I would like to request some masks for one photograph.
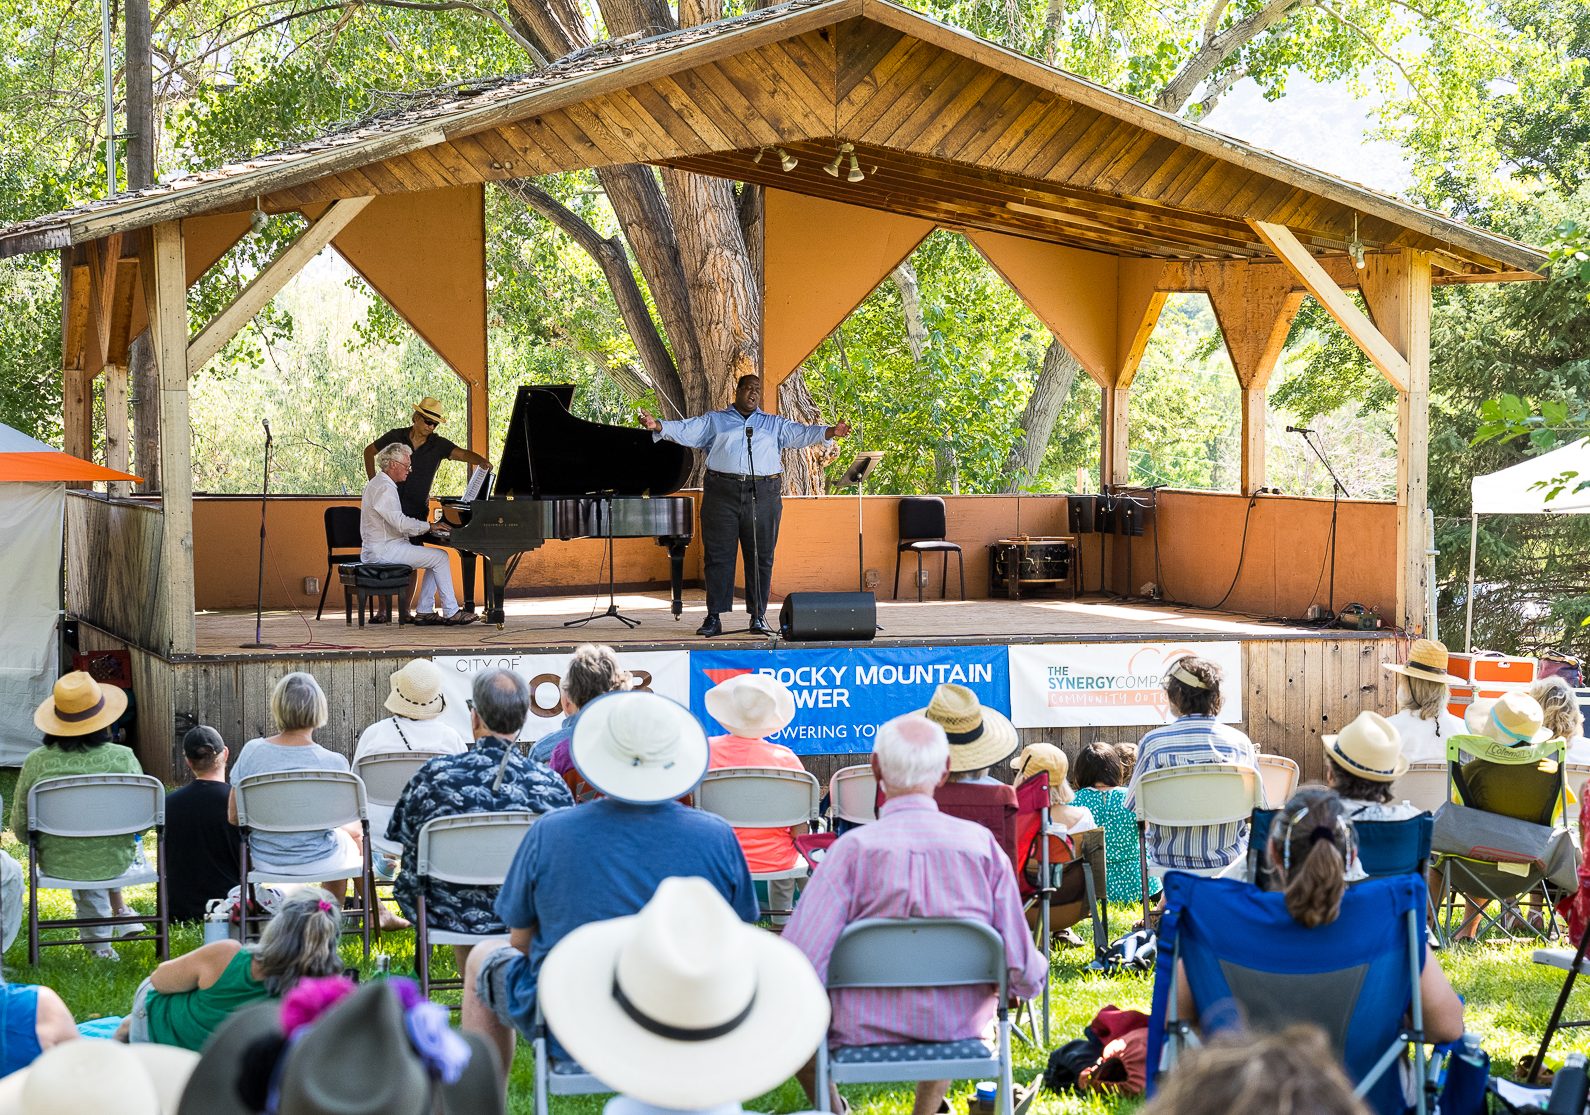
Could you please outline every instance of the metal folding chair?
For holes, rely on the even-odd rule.
[[[538,999],[536,1006],[533,1027],[532,1048],[534,1059],[533,1095],[534,1115],[549,1115],[549,1096],[589,1095],[610,1093],[614,1090],[571,1060],[556,1060],[551,1057],[548,1030]]]
[[[1211,827],[1250,820],[1251,811],[1259,804],[1260,781],[1256,768],[1234,763],[1220,763],[1166,768],[1145,772],[1138,779],[1135,798],[1139,832],[1139,851],[1144,923],[1149,923],[1150,905],[1149,879],[1151,872],[1158,878],[1169,869],[1149,864],[1146,831],[1148,825],[1181,828]],[[1194,875],[1218,873],[1217,869],[1208,871],[1189,871]]]
[[[839,936],[829,959],[826,985],[830,991],[855,988],[900,989],[993,985],[997,1006],[997,1044],[993,1049],[982,1039],[829,1048],[826,1039],[818,1048],[816,1062],[817,1111],[829,1111],[829,1084],[965,1079],[993,1075],[999,1081],[998,1115],[1013,1115],[1011,1027],[1004,942],[987,923],[966,919],[924,918],[920,919],[867,919],[850,924]]]
[[[416,968],[422,995],[440,987],[462,987],[462,980],[436,981],[431,978],[431,947],[475,945],[488,936],[430,928],[427,909],[427,894],[431,882],[473,887],[501,887],[521,842],[538,815],[529,811],[517,810],[466,814],[434,818],[423,825],[418,836],[415,871],[418,887],[415,912]]]
[[[1280,807],[1288,801],[1299,783],[1300,771],[1298,764],[1290,758],[1278,755],[1260,754],[1255,757],[1255,765],[1264,788],[1267,802],[1271,807]]]
[[[859,764],[837,769],[831,776],[829,786],[830,815],[837,832],[839,824],[854,825],[869,823],[878,819],[877,807],[878,783],[870,764]]]
[[[808,772],[766,767],[716,769],[708,773],[697,788],[695,799],[698,808],[721,817],[736,829],[785,829],[804,824],[813,832],[820,827],[820,787],[816,778]],[[802,880],[810,874],[806,862],[797,856],[795,865],[785,870],[752,873],[752,881]],[[763,915],[789,913],[789,909],[773,909],[771,901],[762,911]]]
[[[116,915],[100,918],[40,919],[38,890],[116,889],[152,883],[156,885],[155,931],[118,938],[122,941],[154,940],[160,961],[169,957],[169,924],[163,840],[165,787],[153,776],[125,774],[93,774],[48,778],[35,783],[28,791],[28,934],[29,964],[37,966],[42,946],[103,943],[80,935],[66,940],[41,941],[41,930],[130,925],[151,921],[143,915]],[[66,838],[129,837],[154,829],[158,846],[152,868],[147,860],[135,861],[126,872],[113,879],[81,880],[50,874],[39,837]]]
[[[376,900],[372,868],[365,790],[361,780],[350,772],[310,770],[273,772],[245,777],[234,788],[240,840],[240,873],[245,889],[240,921],[244,941],[249,941],[253,928],[264,919],[252,916],[255,884],[281,882],[302,884],[356,878],[363,879],[363,898],[359,906],[343,913],[358,916],[364,956],[369,956]],[[293,867],[261,863],[251,868],[249,842],[250,833],[292,834],[330,830],[355,822],[361,826],[363,838],[359,864],[345,869],[307,873]]]
[[[1445,762],[1428,761],[1411,764],[1402,777],[1397,780],[1395,788],[1402,798],[1420,810],[1434,814],[1450,797],[1449,771]]]
[[[353,764],[353,773],[364,782],[367,812],[371,823],[371,851],[395,856],[401,854],[401,845],[384,837],[392,812],[405,787],[418,770],[432,759],[444,756],[445,752],[430,750],[407,750],[366,754]]]

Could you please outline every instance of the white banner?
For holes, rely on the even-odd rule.
[[[1197,643],[1133,643],[1013,645],[1009,648],[1012,723],[1019,727],[1106,726],[1140,726],[1167,723],[1172,717],[1160,682],[1172,663],[1189,653],[1216,663],[1223,672],[1222,692],[1224,701],[1217,719],[1230,723],[1242,720],[1242,644],[1235,642],[1201,642]]]
[[[475,676],[487,669],[508,668],[524,677],[531,690],[531,713],[520,738],[529,741],[538,740],[563,724],[559,687],[571,654],[480,654],[463,656],[434,656],[433,661],[443,672],[447,708],[440,719],[455,726],[467,740],[470,736],[470,717],[467,703]],[[638,679],[640,686],[689,706],[689,652],[681,651],[657,652],[620,652],[620,664]]]

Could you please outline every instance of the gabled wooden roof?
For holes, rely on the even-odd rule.
[[[999,232],[1128,257],[1189,260],[1272,258],[1247,221],[1285,224],[1316,254],[1341,254],[1355,233],[1367,249],[1414,248],[1432,252],[1438,282],[1523,278],[1545,265],[1542,252],[1262,151],[883,0],[794,0],[774,8],[658,36],[599,44],[535,74],[445,87],[414,98],[410,106],[293,148],[0,229],[0,257],[75,244],[177,218],[253,207],[257,196],[270,211],[294,210],[339,198],[425,190],[627,162],[667,165],[931,220],[945,227]],[[823,173],[841,141],[854,144],[866,178],[857,184]],[[786,174],[774,158],[752,159],[764,145],[780,145],[800,161]]]

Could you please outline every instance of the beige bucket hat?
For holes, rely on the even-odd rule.
[[[951,772],[963,772],[988,768],[1009,758],[1020,746],[1017,731],[1003,714],[981,705],[975,693],[967,687],[946,682],[937,688],[928,706],[915,711],[943,728],[949,740]]]
[[[442,671],[431,660],[414,658],[390,676],[390,692],[384,703],[385,709],[397,715],[416,720],[430,720],[441,714],[446,709]]]
[[[1395,726],[1386,717],[1365,709],[1337,734],[1323,736],[1322,741],[1327,757],[1345,772],[1367,781],[1393,782],[1407,771],[1410,761],[1402,754],[1400,736]]]
[[[621,1094],[665,1109],[701,1109],[748,1100],[781,1084],[807,1061],[826,1034],[830,1012],[826,992],[805,955],[780,937],[742,922],[712,885],[697,876],[666,878],[637,915],[588,924],[567,935],[547,956],[539,976],[538,993],[550,1030],[580,1065]]]
[[[115,686],[103,685],[85,671],[72,671],[60,677],[53,687],[52,695],[38,706],[34,716],[34,724],[41,732],[56,736],[77,736],[90,734],[115,722],[127,708],[127,691]]]
[[[707,711],[717,722],[734,735],[748,739],[757,739],[776,734],[793,721],[795,714],[794,696],[786,685],[770,674],[748,673],[730,677],[706,692],[704,700]]]
[[[1482,699],[1472,702],[1465,713],[1465,725],[1470,733],[1486,737],[1508,746],[1543,743],[1554,737],[1552,731],[1544,726],[1544,712],[1536,699],[1523,692],[1511,692],[1495,699]]]

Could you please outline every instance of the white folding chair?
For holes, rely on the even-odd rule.
[[[132,925],[149,920],[142,915],[116,915],[100,918],[43,919],[39,918],[38,890],[116,889],[153,883],[156,887],[155,931],[119,938],[123,941],[154,940],[160,961],[169,957],[169,927],[163,841],[165,790],[160,780],[148,775],[97,774],[52,777],[35,783],[28,791],[29,897],[28,928],[29,964],[37,966],[41,946],[98,943],[80,935],[71,939],[40,941],[40,929],[82,929],[92,926]],[[146,858],[134,861],[126,872],[112,879],[81,880],[50,874],[40,843],[40,836],[59,838],[132,837],[153,828],[158,846],[152,867]]]
[[[429,928],[426,893],[431,882],[470,887],[499,887],[505,880],[510,864],[537,814],[522,810],[466,814],[434,818],[422,825],[417,842],[415,873],[418,884],[415,914],[417,974],[422,994],[428,995],[438,984],[430,978],[430,950],[436,945],[469,946],[496,934],[481,935]],[[448,981],[447,986],[462,986],[461,981]]]
[[[533,1097],[534,1115],[549,1115],[548,1096],[590,1095],[609,1093],[615,1091],[573,1061],[552,1059],[549,1052],[548,1030],[538,998],[536,1002],[531,1045],[534,1057]]]
[[[812,832],[818,828],[821,796],[818,780],[808,772],[766,767],[725,768],[708,772],[696,791],[696,807],[721,817],[736,829],[785,829],[806,823]],[[778,871],[751,873],[753,881],[803,880],[809,873],[805,860],[797,856],[794,867]],[[788,909],[774,909],[769,893],[769,906],[763,910],[763,914],[790,913]]]
[[[831,775],[829,786],[830,813],[834,820],[857,824],[869,823],[877,819],[877,779],[869,763],[842,767]]]
[[[1170,869],[1148,861],[1146,826],[1177,828],[1211,827],[1248,821],[1255,806],[1259,803],[1260,778],[1256,768],[1231,762],[1164,768],[1143,773],[1138,779],[1135,798],[1139,832],[1140,869],[1145,923],[1149,922],[1149,876],[1162,877]],[[1226,868],[1195,870],[1176,868],[1197,875],[1216,875]]]
[[[1590,789],[1586,782],[1590,780],[1590,765],[1579,763],[1567,762],[1565,776],[1571,797],[1566,804],[1563,819],[1563,823],[1568,829],[1573,840],[1578,843],[1580,839],[1579,819],[1583,797]]]
[[[962,1079],[994,1075],[999,1082],[998,1115],[1013,1115],[1011,1039],[1005,947],[1000,935],[987,923],[968,919],[924,918],[920,919],[867,919],[850,924],[840,935],[830,955],[826,985],[830,991],[849,988],[908,989],[985,985],[993,987],[997,1005],[997,1045],[992,1048],[980,1039],[829,1048],[826,1039],[817,1047],[815,1087],[817,1111],[830,1111],[830,1084]]]
[[[1263,754],[1256,756],[1255,763],[1269,807],[1279,809],[1290,799],[1299,782],[1300,770],[1298,764],[1292,759],[1277,755]]]
[[[249,939],[251,928],[263,919],[251,917],[255,883],[315,884],[342,879],[363,879],[363,899],[358,907],[344,912],[358,916],[364,955],[368,959],[376,900],[371,862],[368,819],[364,783],[351,772],[310,770],[269,772],[244,778],[233,788],[240,834],[240,874],[246,890],[241,919],[244,941]],[[338,869],[319,868],[309,873],[289,865],[250,864],[250,833],[293,834],[331,830],[356,822],[361,826],[363,840],[358,863]]]
[[[1447,764],[1441,761],[1425,761],[1411,764],[1408,769],[1395,783],[1394,793],[1421,811],[1434,814],[1450,797]]]
[[[364,782],[368,817],[370,822],[372,851],[394,856],[401,855],[401,844],[386,839],[385,834],[393,809],[412,776],[432,759],[444,756],[445,752],[426,750],[395,751],[364,755],[353,764],[353,772]]]

